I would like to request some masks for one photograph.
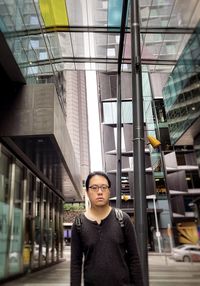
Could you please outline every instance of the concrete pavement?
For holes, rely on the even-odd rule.
[[[149,253],[149,270],[150,286],[195,286],[200,285],[200,263],[194,263],[176,262],[172,260],[166,255],[157,255]],[[7,286],[48,286],[52,285],[59,286],[70,286],[69,277],[70,255],[70,248],[66,246],[65,251],[65,261],[63,262],[37,272],[28,274],[25,276],[10,282],[5,283],[2,285]],[[107,286],[106,284],[101,286]]]
[[[151,255],[150,253],[149,258],[149,274],[150,286],[191,286],[200,285],[200,263],[194,263],[176,262],[165,255]]]

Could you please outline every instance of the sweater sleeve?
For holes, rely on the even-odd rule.
[[[81,242],[81,235],[77,229],[74,222],[72,227],[71,244],[71,254],[70,273],[70,285],[73,286],[80,286],[81,284],[82,266],[82,262],[83,254]]]
[[[139,253],[138,246],[136,238],[135,228],[127,214],[124,215],[125,219],[125,232],[126,240],[127,256],[129,263],[130,275],[131,281],[131,285],[138,286],[144,286],[142,271],[141,263]]]

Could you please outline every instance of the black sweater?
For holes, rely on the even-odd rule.
[[[126,213],[123,213],[125,226],[123,230],[116,217],[113,208],[110,213],[100,224],[89,220],[82,214],[82,221],[81,230],[79,231],[73,223],[72,229],[71,252],[71,286],[81,286],[82,260],[83,262],[84,286],[126,286],[130,285],[139,286],[143,286],[143,281],[141,269],[141,265],[139,260],[138,249],[136,242],[134,227],[129,217]]]

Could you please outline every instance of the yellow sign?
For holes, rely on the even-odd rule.
[[[25,265],[29,265],[30,263],[30,246],[28,245],[26,246],[24,246],[23,253],[23,264]]]
[[[179,236],[179,242],[185,244],[197,244],[198,242],[198,236],[197,227],[195,223],[193,222],[185,222],[177,224],[177,228]]]

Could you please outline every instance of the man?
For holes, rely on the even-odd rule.
[[[81,286],[82,268],[82,261],[83,263],[83,268],[84,286],[91,286],[143,286],[143,280],[134,227],[128,215],[123,212],[123,216],[124,228],[122,228],[117,218],[116,217],[115,210],[110,207],[109,202],[111,182],[106,174],[102,172],[93,172],[88,175],[86,182],[86,191],[91,204],[91,208],[87,209],[85,213],[81,215],[79,222],[81,222],[77,228],[77,223],[74,223],[72,227],[71,250],[71,286]]]

